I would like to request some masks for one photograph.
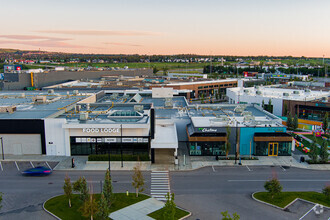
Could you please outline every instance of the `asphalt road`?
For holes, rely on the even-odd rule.
[[[251,199],[251,194],[256,191],[262,191],[264,182],[274,175],[278,177],[285,191],[320,191],[324,185],[330,183],[330,171],[317,171],[292,168],[270,167],[262,167],[258,166],[250,167],[243,166],[239,167],[208,167],[194,171],[182,172],[170,172],[171,185],[171,189],[175,194],[175,200],[176,204],[185,209],[189,210],[194,214],[188,219],[220,219],[220,212],[227,210],[231,213],[236,212],[240,215],[242,219],[296,219],[295,213],[286,212],[258,203]],[[2,205],[4,205],[0,211],[0,219],[31,219],[35,220],[40,219],[54,219],[42,210],[42,203],[49,198],[63,193],[62,187],[64,178],[67,173],[73,182],[81,176],[85,176],[89,183],[93,185],[94,192],[100,192],[100,182],[104,177],[104,172],[100,171],[72,171],[68,172],[60,171],[54,171],[52,175],[45,177],[27,177],[21,176],[18,170],[13,166],[4,166],[4,171],[0,170],[0,191],[4,193]],[[112,172],[114,192],[124,192],[127,190],[134,192],[131,182],[132,172],[118,172]],[[144,172],[144,176],[146,181],[146,193],[150,195],[150,172]]]

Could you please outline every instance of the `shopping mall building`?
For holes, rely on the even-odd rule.
[[[292,137],[286,133],[286,127],[282,125],[281,119],[263,110],[255,105],[220,104],[206,105],[188,105],[185,97],[175,96],[172,88],[155,88],[151,90],[126,90],[87,92],[73,90],[69,92],[49,90],[49,91],[4,92],[0,93],[0,135],[3,141],[4,153],[17,155],[30,154],[39,154],[59,156],[85,155],[96,154],[117,154],[148,155],[151,161],[157,163],[174,163],[174,159],[178,154],[179,145],[186,149],[191,156],[203,156],[225,155],[224,146],[228,141],[232,144],[230,154],[271,156],[290,155],[293,148]]]

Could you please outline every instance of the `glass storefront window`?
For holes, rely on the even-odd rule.
[[[188,143],[189,149],[189,154],[192,156],[213,156],[217,155],[222,156],[220,155],[225,155],[225,152],[223,151],[223,147],[225,143],[226,142],[190,142]]]
[[[101,154],[120,154],[122,148],[123,154],[130,154],[134,155],[141,154],[148,154],[149,150],[148,143],[95,143],[76,143],[76,138],[71,136],[70,140],[71,150],[71,155],[80,155]]]
[[[291,154],[292,142],[255,142],[255,155],[258,156],[267,156],[270,154],[274,154],[280,156],[290,156]],[[269,151],[269,145],[270,143],[274,143],[274,144],[270,146],[273,147],[274,145],[274,149],[270,152]]]

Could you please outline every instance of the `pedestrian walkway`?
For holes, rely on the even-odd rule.
[[[110,214],[109,217],[114,220],[151,220],[154,219],[148,216],[147,215],[164,207],[164,203],[154,198],[150,198],[148,199],[147,199],[137,203],[124,208]]]
[[[151,196],[161,201],[166,201],[166,197],[165,197],[167,193],[170,193],[170,186],[169,175],[169,171],[152,171],[151,174]]]

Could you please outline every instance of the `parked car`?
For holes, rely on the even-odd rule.
[[[28,176],[43,176],[50,175],[52,172],[52,170],[46,167],[42,166],[38,166],[38,167],[28,169],[22,172],[23,175]]]

